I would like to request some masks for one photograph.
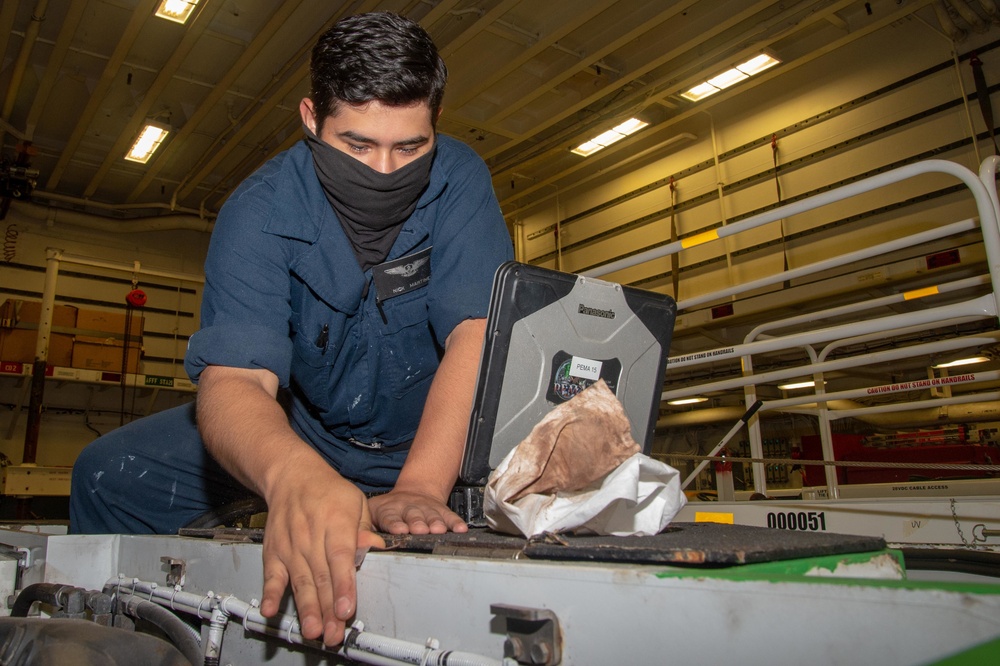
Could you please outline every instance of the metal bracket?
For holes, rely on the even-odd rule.
[[[492,613],[505,622],[506,639],[504,645],[504,657],[514,659],[520,664],[527,664],[535,666],[553,666],[561,662],[561,633],[557,616],[551,610],[522,607],[504,604],[493,604],[489,607]]]
[[[19,566],[23,569],[27,569],[32,566],[33,562],[32,550],[28,547],[17,547],[13,549],[20,555],[18,562]]]
[[[448,503],[449,508],[460,516],[467,523],[472,527],[485,527],[487,523],[483,511],[484,491],[482,486],[456,486],[452,491]]]
[[[0,554],[7,554],[16,559],[18,567],[18,578],[26,570],[32,567],[35,563],[36,556],[31,547],[17,546],[6,544],[0,544]]]
[[[176,585],[183,586],[185,581],[186,563],[184,560],[168,556],[161,556],[160,561],[167,567],[166,583],[170,585]]]

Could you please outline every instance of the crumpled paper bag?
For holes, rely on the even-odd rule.
[[[546,532],[570,532],[621,536],[658,534],[686,503],[677,469],[645,456],[631,436],[629,421],[620,402],[603,381],[599,381],[548,413],[523,441],[510,452],[490,476],[484,494],[484,513],[490,527],[498,531],[531,537]]]

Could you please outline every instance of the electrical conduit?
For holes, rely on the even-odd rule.
[[[210,638],[205,650],[221,650],[221,631],[230,617],[238,618],[245,631],[281,638],[289,643],[307,646],[326,651],[325,645],[304,639],[301,635],[297,618],[289,614],[269,619],[260,614],[257,600],[247,602],[230,595],[219,595],[210,591],[204,595],[183,591],[180,586],[162,587],[155,583],[120,577],[107,581],[104,592],[126,597],[141,594],[142,598],[170,609],[195,615],[211,622]],[[429,640],[424,646],[366,632],[362,623],[356,622],[349,630],[343,646],[336,652],[341,656],[377,666],[401,666],[407,664],[436,664],[442,666],[516,666],[516,662],[508,659],[499,660],[473,654],[439,649],[435,640]],[[218,628],[217,643],[212,645],[212,630]]]

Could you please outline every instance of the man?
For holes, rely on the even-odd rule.
[[[484,163],[463,143],[434,134],[447,72],[429,36],[417,24],[391,13],[374,13],[345,18],[319,39],[312,56],[312,94],[299,106],[308,139],[270,161],[240,186],[220,212],[207,259],[201,330],[191,338],[184,365],[199,385],[196,418],[190,406],[169,410],[111,432],[89,446],[74,465],[70,530],[79,533],[172,533],[206,511],[252,490],[266,500],[269,509],[263,549],[264,579],[262,614],[275,616],[286,588],[292,588],[303,636],[333,645],[343,640],[345,622],[355,613],[355,553],[384,544],[374,529],[392,533],[438,533],[468,529],[445,505],[460,465],[483,337],[491,281],[496,268],[511,257],[510,241]],[[276,397],[285,388],[291,404],[284,410]],[[364,493],[389,490],[368,500]]]

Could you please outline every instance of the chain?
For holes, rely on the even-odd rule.
[[[964,534],[957,514],[956,505],[956,499],[952,498],[950,500],[950,506],[952,515],[956,530],[964,546],[970,549],[979,549],[982,547],[975,543],[979,540],[975,535],[975,527],[973,533],[973,543],[969,543]]]

